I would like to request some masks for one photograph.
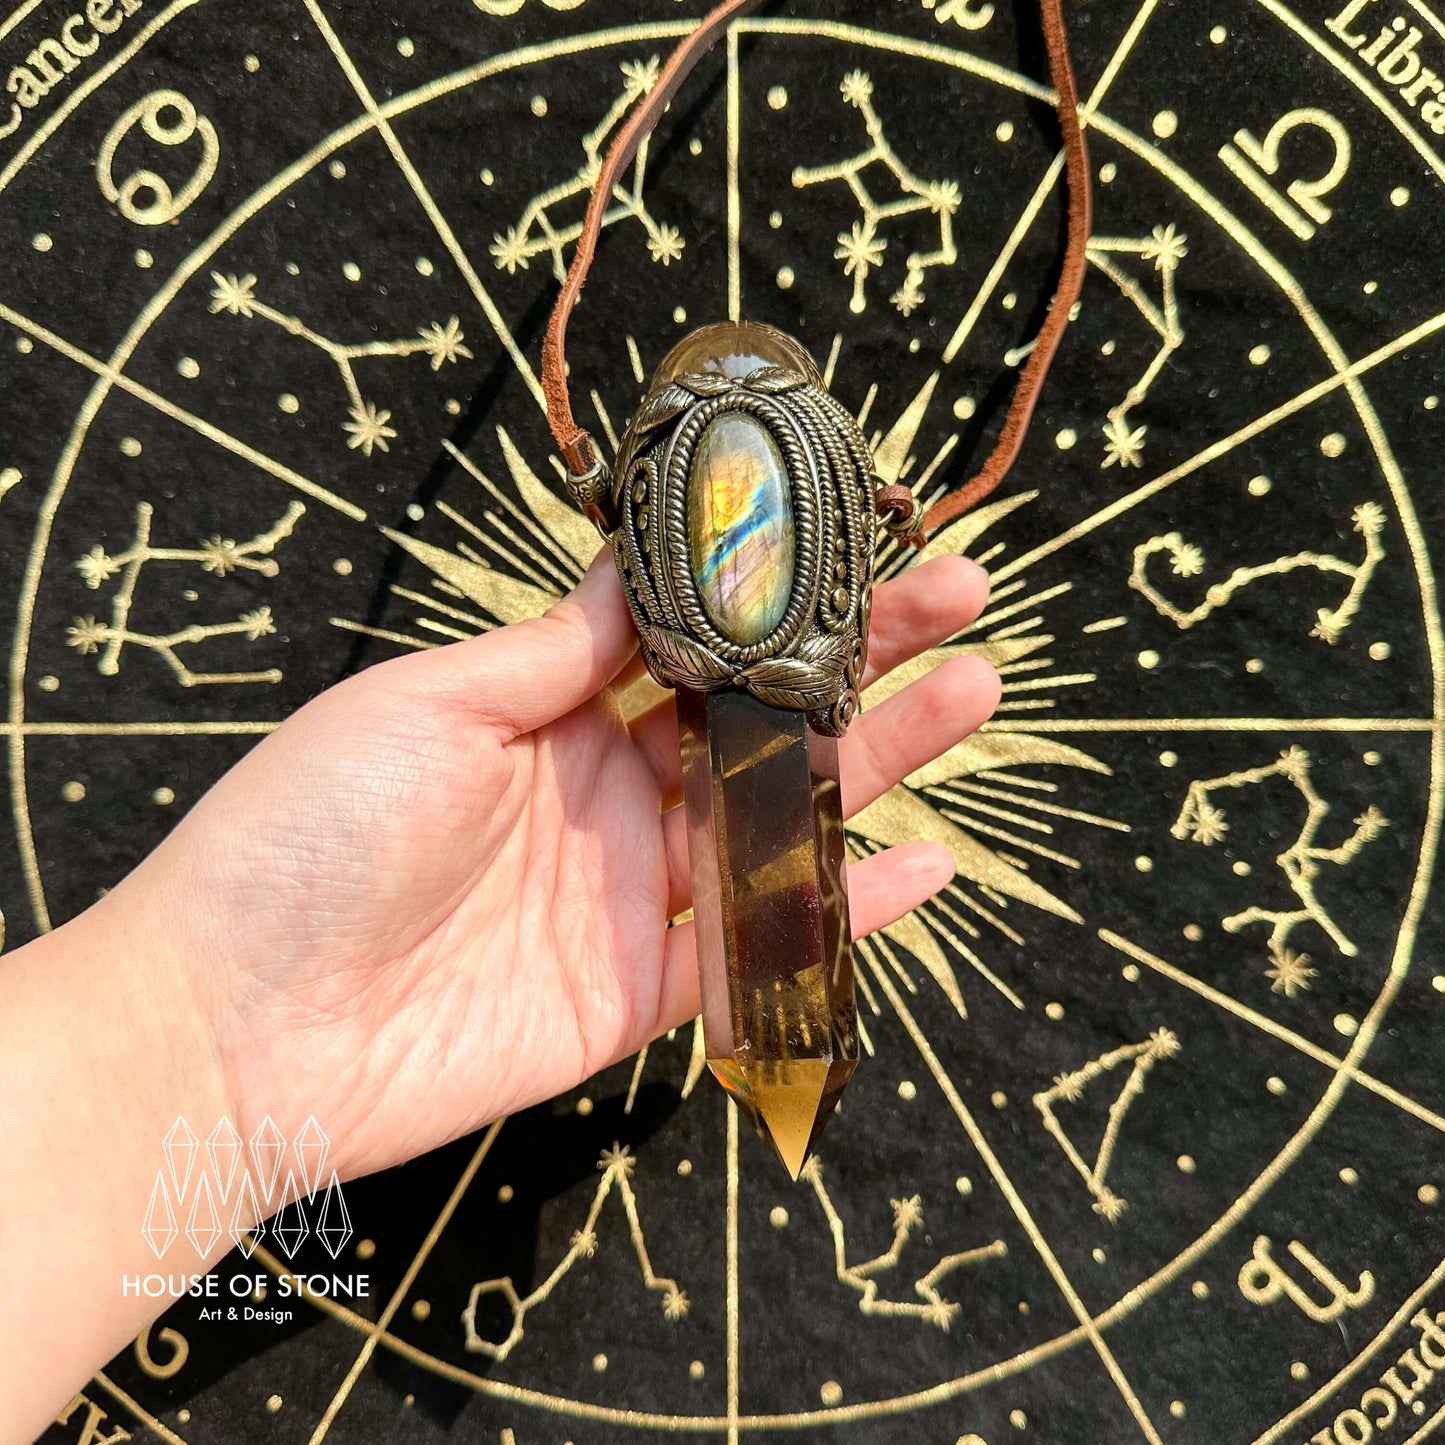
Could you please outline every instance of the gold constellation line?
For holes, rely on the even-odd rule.
[[[1114,501],[1044,543],[997,569],[992,575],[996,584],[1089,534],[1153,496],[1205,467],[1285,420],[1364,375],[1386,361],[1445,328],[1444,311],[1300,393],[1164,473]]]
[[[937,1287],[947,1275],[965,1265],[1006,1256],[1008,1247],[1000,1240],[970,1250],[946,1255],[912,1284],[918,1301],[903,1301],[881,1298],[877,1274],[896,1269],[910,1237],[924,1223],[920,1196],[891,1201],[894,1217],[894,1233],[890,1248],[873,1259],[850,1265],[847,1259],[847,1243],[844,1223],[823,1182],[821,1160],[815,1155],[806,1163],[801,1176],[811,1185],[825,1216],[834,1247],[835,1272],[839,1281],[859,1293],[858,1309],[863,1315],[914,1318],[948,1331],[961,1306],[944,1298]]]
[[[1288,1045],[1300,1053],[1384,1099],[1432,1128],[1445,1133],[1445,1117],[1340,1057],[1322,1048],[1296,1032],[1257,1011],[1108,929],[1100,929],[1097,936],[1108,946],[1223,1009],[1240,1020]]]
[[[116,387],[153,407],[158,411],[299,491],[333,508],[354,521],[363,522],[368,518],[364,510],[169,400],[10,307],[0,302],[0,318]]]

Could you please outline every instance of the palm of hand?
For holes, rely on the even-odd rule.
[[[697,1012],[696,965],[690,927],[666,927],[688,904],[686,829],[676,801],[680,773],[672,702],[626,719],[617,685],[638,674],[634,636],[615,576],[605,561],[548,617],[374,667],[317,698],[244,759],[111,898],[158,912],[182,972],[211,1020],[235,1123],[246,1135],[269,1113],[288,1135],[313,1113],[338,1148],[332,1163],[346,1176],[392,1164],[567,1088]],[[936,670],[864,717],[844,744],[844,799],[851,813],[977,726],[997,700],[991,668],[967,659]],[[873,675],[948,637],[978,613],[985,590],[979,569],[949,558],[880,588],[874,618]],[[914,844],[867,860],[849,873],[855,932],[888,924],[948,880],[952,860],[934,845]]]

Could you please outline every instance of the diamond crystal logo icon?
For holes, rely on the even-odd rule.
[[[334,1261],[353,1235],[353,1226],[337,1172],[326,1168],[331,1149],[329,1138],[313,1116],[289,1140],[269,1115],[245,1138],[230,1119],[223,1116],[204,1137],[179,1117],[161,1142],[161,1160],[142,1220],[141,1233],[157,1259],[162,1259],[183,1235],[196,1255],[206,1260],[223,1238],[249,1259],[267,1234],[289,1262],[313,1235]]]
[[[163,1171],[158,1171],[142,1228],[142,1234],[158,1259],[163,1257],[178,1234],[176,1219],[166,1192]]]
[[[243,1140],[228,1117],[223,1116],[207,1138],[206,1148],[209,1165],[219,1193],[219,1198],[224,1202],[228,1197],[243,1150]]]
[[[333,1171],[322,1202],[316,1229],[317,1235],[333,1260],[337,1259],[341,1250],[353,1235],[353,1228],[337,1174]]]
[[[265,1232],[251,1174],[248,1170],[241,1178],[227,1233],[233,1243],[248,1260]]]
[[[330,1149],[329,1141],[313,1118],[309,1118],[292,1144],[299,1163],[307,1197],[309,1201],[314,1199],[324,1177],[322,1172]]]
[[[163,1146],[175,1197],[179,1199],[185,1196],[199,1146],[197,1137],[183,1117],[178,1117],[165,1138]]]
[[[267,1203],[271,1202],[286,1150],[286,1140],[268,1114],[254,1132],[250,1140],[250,1153],[262,1197]]]

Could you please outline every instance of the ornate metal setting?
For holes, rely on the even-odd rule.
[[[612,489],[617,562],[648,668],[660,683],[705,693],[733,686],[774,707],[805,712],[815,730],[841,737],[857,710],[859,685],[866,657],[875,539],[875,477],[869,448],[852,416],[828,393],[807,354],[781,334],[759,326],[753,329],[788,345],[791,365],[759,364],[741,375],[699,370],[670,375],[665,363],[621,440]],[[699,440],[715,420],[737,412],[755,419],[775,444],[786,472],[795,538],[792,589],[780,621],[759,641],[740,642],[725,636],[704,605],[689,544],[688,497]]]

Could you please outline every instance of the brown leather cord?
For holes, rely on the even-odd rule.
[[[902,483],[881,487],[876,498],[879,513],[893,512],[898,519],[916,518],[906,531],[910,542],[921,547],[927,534],[952,521],[991,493],[1002,481],[1016,459],[1085,277],[1092,205],[1088,158],[1060,0],[1040,0],[1044,38],[1063,139],[1067,192],[1066,247],[1056,293],[1017,385],[1000,436],[983,467],[964,487],[944,497],[919,518],[912,490]],[[616,134],[595,181],[576,248],[544,341],[541,379],[549,425],[569,472],[576,478],[592,474],[599,464],[591,436],[578,425],[571,411],[565,355],[566,327],[593,260],[605,210],[622,174],[694,65],[736,19],[756,8],[762,0],[723,0],[673,52],[651,91]]]
[[[1066,247],[1056,293],[1015,391],[1000,436],[981,470],[963,487],[943,497],[926,512],[910,540],[920,547],[927,535],[959,517],[994,491],[1010,470],[1019,453],[1051,365],[1082,289],[1087,267],[1087,248],[1092,226],[1092,201],[1088,155],[1060,0],[1041,0],[1042,24],[1051,77],[1058,96],[1058,112],[1064,149],[1067,191]]]
[[[643,138],[650,134],[676,92],[699,59],[716,43],[732,21],[754,10],[763,0],[722,0],[672,53],[651,89],[615,135],[596,178],[571,264],[551,317],[543,346],[541,379],[549,425],[570,474],[581,477],[591,473],[598,463],[591,436],[577,424],[571,409],[565,355],[566,328],[593,260],[605,210],[624,171],[633,159]]]

